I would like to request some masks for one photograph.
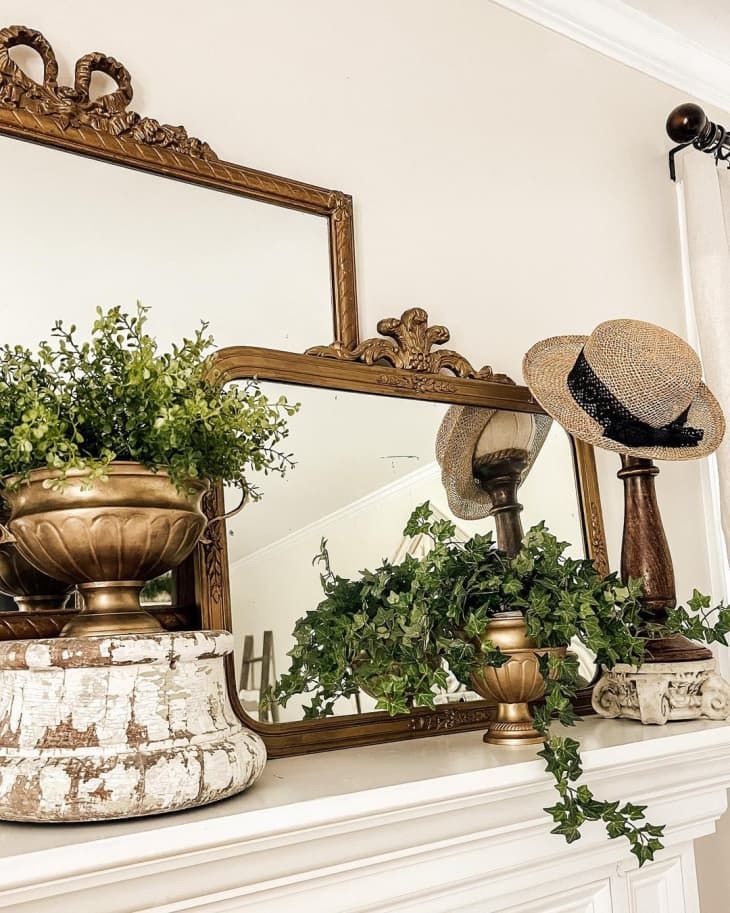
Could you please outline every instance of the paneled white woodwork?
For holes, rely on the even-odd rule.
[[[685,890],[681,857],[676,856],[665,861],[658,862],[649,868],[629,874],[630,913],[698,913],[698,907],[690,906],[692,898]]]
[[[580,724],[586,778],[599,796],[649,802],[650,820],[666,824],[665,849],[656,863],[639,870],[624,840],[608,840],[599,824],[589,824],[581,840],[569,846],[550,833],[551,821],[541,810],[555,800],[550,782],[532,749],[508,750],[485,747],[479,732],[274,761],[251,791],[226,802],[178,815],[99,825],[64,826],[0,825],[0,908],[19,913],[184,913],[440,913],[699,913],[691,842],[710,832],[726,807],[726,790],[730,782],[730,724],[694,722],[647,728],[629,721],[591,720]]]

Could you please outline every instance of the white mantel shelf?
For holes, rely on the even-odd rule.
[[[649,802],[651,821],[666,824],[665,849],[656,863],[638,870],[624,840],[608,841],[600,825],[588,824],[583,838],[571,847],[549,832],[551,821],[540,809],[554,801],[553,790],[534,749],[509,750],[485,747],[478,732],[273,761],[255,787],[239,797],[194,811],[122,822],[86,825],[48,825],[0,824],[0,908],[25,913],[151,913],[255,911],[262,913],[392,913],[497,913],[698,913],[692,841],[711,832],[726,807],[726,790],[730,784],[730,725],[711,723],[670,724],[662,728],[593,718],[579,725],[587,781],[600,797]]]

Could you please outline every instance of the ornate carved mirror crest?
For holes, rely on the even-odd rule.
[[[161,124],[154,119],[126,110],[133,98],[131,77],[127,69],[115,59],[97,52],[86,54],[76,62],[74,87],[58,85],[58,65],[52,48],[40,32],[23,26],[11,26],[0,31],[0,105],[13,113],[19,126],[26,129],[30,126],[28,115],[51,116],[64,134],[71,129],[89,128],[101,136],[105,135],[111,140],[130,141],[213,162],[218,160],[208,144],[188,135],[184,128]],[[43,84],[36,83],[14,62],[9,53],[11,48],[25,46],[38,52],[44,65]],[[110,77],[118,85],[116,90],[92,100],[90,96],[91,79],[94,72],[100,72]]]
[[[432,352],[433,346],[446,344],[450,339],[450,334],[446,327],[438,325],[428,326],[428,314],[421,308],[412,308],[405,311],[400,318],[388,318],[378,321],[377,331],[383,338],[369,338],[351,349],[338,341],[326,346],[316,346],[307,350],[307,354],[366,364],[387,363],[392,367],[427,374],[439,374],[446,369],[458,377],[511,382],[503,375],[495,376],[490,366],[476,371],[465,357],[452,350],[444,349]]]

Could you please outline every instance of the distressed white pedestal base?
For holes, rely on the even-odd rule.
[[[645,724],[664,724],[669,721],[705,718],[723,720],[730,717],[730,686],[715,670],[715,659],[694,662],[662,663],[648,663],[638,667],[619,664],[605,672],[593,690],[592,705],[598,715],[608,718],[625,718],[639,720]]]
[[[243,727],[230,706],[225,680],[224,657],[233,649],[233,637],[225,632],[182,632],[169,634],[0,642],[0,819],[27,821],[85,821],[155,814],[203,805],[241,792],[258,778],[265,766],[266,752],[259,735]]]

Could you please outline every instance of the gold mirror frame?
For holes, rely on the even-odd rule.
[[[448,331],[416,322],[404,333],[403,321],[385,321],[378,328],[390,337],[359,343],[356,291],[352,199],[349,195],[220,160],[208,144],[188,135],[184,128],[169,126],[131,111],[132,87],[130,74],[121,63],[101,53],[87,54],[76,63],[73,87],[58,85],[58,66],[52,47],[40,32],[21,25],[0,29],[0,134],[119,165],[327,218],[329,226],[334,344],[305,355],[251,348],[229,348],[219,352],[218,367],[226,379],[252,377],[385,395],[506,408],[537,413],[542,411],[525,387],[503,384],[488,372],[475,372],[458,353],[431,352],[431,345],[448,340]],[[240,705],[235,688],[233,660],[229,656],[229,691],[240,716],[264,737],[271,757],[483,727],[491,710],[483,702],[389,718],[380,713],[288,724],[262,724],[248,718]],[[225,531],[219,523],[209,544],[197,546],[195,554],[176,571],[177,605],[153,609],[165,627],[171,630],[231,626]],[[586,548],[601,572],[609,570],[593,448],[573,441]],[[0,613],[0,640],[57,636],[72,612]],[[36,83],[10,58],[11,47],[26,46],[38,52],[44,65],[43,83]],[[89,93],[93,72],[103,72],[117,83],[117,90],[93,99]],[[221,512],[222,489],[218,486],[206,507],[211,517]],[[579,695],[579,711],[590,712],[590,689]]]
[[[220,160],[207,143],[189,135],[183,127],[166,125],[128,109],[133,97],[131,76],[126,68],[112,57],[96,52],[84,55],[75,65],[74,86],[58,85],[58,64],[53,49],[41,32],[24,26],[11,26],[0,30],[0,134],[119,165],[326,218],[328,222],[334,337],[348,347],[356,344],[358,336],[352,198],[346,194]],[[196,562],[192,558],[176,572],[176,605],[150,608],[168,630],[200,628],[202,606],[219,598],[217,586],[196,584]],[[0,612],[0,640],[57,636],[73,611],[56,612]],[[9,51],[14,47],[29,47],[40,55],[44,70],[43,83],[37,83],[14,62]],[[116,83],[118,89],[93,99],[89,96],[93,72],[104,73]],[[206,507],[212,517],[215,509],[210,500]]]
[[[478,371],[460,354],[451,350],[430,351],[434,345],[448,342],[449,331],[443,326],[428,326],[427,312],[415,307],[397,318],[380,320],[377,330],[383,335],[350,347],[339,342],[313,348],[302,354],[252,347],[230,347],[218,351],[215,366],[224,382],[252,379],[385,396],[503,409],[540,414],[545,413],[525,386],[514,385],[503,375],[495,375],[489,366]],[[493,704],[483,701],[447,705],[437,710],[418,708],[407,714],[389,716],[382,712],[281,723],[263,723],[249,717],[241,705],[236,688],[234,658],[229,655],[226,670],[230,699],[239,717],[264,738],[270,758],[483,728],[491,717]],[[195,575],[204,628],[232,630],[232,621],[225,524],[219,522],[211,531],[211,541],[198,547]],[[593,449],[571,438],[586,552],[601,572],[607,573],[606,545]],[[590,687],[579,692],[576,707],[579,713],[592,713]],[[223,493],[220,485],[215,492],[216,508],[223,508]]]

